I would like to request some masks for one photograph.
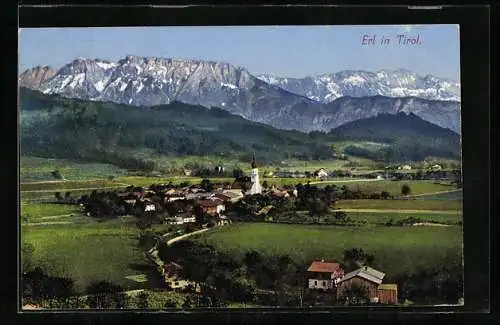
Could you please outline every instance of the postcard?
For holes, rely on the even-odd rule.
[[[463,266],[460,59],[458,25],[341,25],[337,26],[292,26],[24,28],[19,30],[20,269],[22,310],[181,310],[203,308],[346,307],[463,305]]]

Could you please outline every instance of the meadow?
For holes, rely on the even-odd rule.
[[[287,254],[306,267],[313,260],[324,260],[342,261],[344,249],[359,248],[375,256],[373,265],[389,275],[410,274],[424,269],[428,270],[439,267],[447,263],[460,263],[462,256],[462,229],[456,226],[448,227],[347,227],[292,225],[257,223],[234,223],[228,226],[205,233],[193,236],[191,240],[207,243],[222,251],[229,251],[239,255],[251,250],[256,250],[262,253],[273,255]]]
[[[80,207],[77,205],[55,204],[35,204],[27,203],[22,201],[20,207],[20,215],[23,219],[23,217],[33,218],[34,219],[42,217],[63,215],[72,214],[80,212]]]
[[[111,176],[115,177],[126,174],[126,171],[120,168],[110,164],[96,163],[81,162],[65,159],[55,159],[26,156],[20,156],[20,176],[21,182],[32,181],[55,180],[51,173],[53,171],[58,170],[64,178],[71,180],[104,179]]]
[[[414,210],[438,210],[436,211],[452,210],[458,213],[462,210],[462,201],[458,200],[413,200],[411,199],[407,200],[403,199],[399,200],[373,200],[366,199],[362,200],[342,200],[335,203],[334,207],[340,209],[382,209],[380,210],[389,209]]]
[[[68,189],[68,190],[75,189],[84,189],[105,188],[109,187],[111,188],[123,185],[113,181],[108,180],[104,180],[94,179],[94,180],[64,181],[57,181],[35,182],[28,182],[20,183],[20,189],[23,193],[23,191],[56,191],[58,190],[62,191]]]
[[[432,181],[420,181],[416,180],[408,181],[387,181],[384,180],[380,181],[359,181],[351,183],[339,183],[335,185],[340,186],[344,185],[352,190],[359,190],[368,193],[372,193],[384,191],[388,191],[390,195],[397,196],[401,195],[401,189],[404,184],[408,184],[411,189],[411,194],[414,195],[456,190],[456,189],[453,185],[449,184],[440,183]],[[326,186],[329,183],[323,182]],[[335,184],[334,180],[331,184]]]
[[[377,213],[358,213],[348,212],[347,215],[349,218],[355,221],[364,221],[368,224],[373,225],[384,225],[391,220],[394,223],[411,218],[417,218],[425,222],[431,222],[450,225],[456,225],[463,220],[462,215],[459,211],[455,214],[428,213],[383,213],[385,212]]]
[[[82,292],[92,281],[106,280],[120,285],[129,290],[151,286],[153,282],[137,282],[127,278],[135,275],[152,273],[153,269],[148,263],[138,246],[138,231],[134,223],[127,218],[98,223],[90,221],[86,224],[45,225],[41,226],[21,226],[21,237],[22,243],[28,243],[34,245],[34,263],[42,267],[49,275],[70,277],[75,280],[76,288]]]

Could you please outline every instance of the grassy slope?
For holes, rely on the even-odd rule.
[[[109,164],[91,163],[80,163],[75,161],[64,159],[51,159],[27,156],[20,156],[20,175],[21,181],[31,181],[54,180],[51,172],[58,169],[64,177],[69,180],[80,180],[100,178],[106,178],[109,176],[119,176],[125,174],[125,170]]]
[[[390,209],[413,210],[435,210],[439,211],[448,210],[455,210],[458,212],[462,210],[462,202],[458,200],[454,201],[432,200],[342,200],[335,203],[335,208],[356,209]]]
[[[376,256],[374,266],[379,268],[388,274],[393,275],[405,273],[410,274],[420,269],[432,269],[434,265],[438,266],[444,263],[461,261],[462,252],[462,232],[460,227],[404,227],[358,227],[360,228],[286,225],[257,223],[236,223],[226,227],[218,229],[211,232],[198,235],[192,239],[209,243],[224,251],[235,251],[239,253],[254,249],[267,254],[289,254],[306,266],[312,259],[341,260],[345,249],[360,248]]]
[[[138,284],[124,277],[142,273],[145,271],[136,269],[135,265],[142,265],[147,269],[147,262],[137,247],[137,235],[138,231],[133,223],[116,220],[108,222],[71,225],[22,226],[21,231],[22,242],[31,243],[35,248],[35,262],[47,270],[51,274],[61,276],[69,276],[75,280],[79,289],[85,288],[91,281],[100,280],[106,280],[111,281],[131,289],[135,288]]]

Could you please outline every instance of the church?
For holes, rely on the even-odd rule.
[[[245,193],[245,195],[249,195],[260,194],[262,191],[262,187],[260,183],[259,177],[259,173],[255,160],[255,153],[252,158],[251,168],[252,166],[250,181],[252,185],[250,189]]]
[[[246,195],[251,195],[258,194],[262,193],[262,187],[260,183],[259,175],[259,171],[256,164],[255,159],[255,154],[253,154],[251,166],[252,167],[250,177],[246,176],[235,180],[235,181],[231,187],[231,189],[236,190],[240,190]]]

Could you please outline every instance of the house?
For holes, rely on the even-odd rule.
[[[410,170],[412,169],[411,166],[407,165],[403,165],[401,166],[400,167],[399,165],[398,170]]]
[[[378,180],[384,180],[384,177],[381,175],[377,175],[376,178]]]
[[[188,169],[184,169],[184,175],[187,176],[191,176],[192,172],[192,170]]]
[[[282,191],[278,189],[273,189],[268,193],[276,197],[285,197],[285,198],[290,196],[288,192],[286,191]]]
[[[22,310],[29,310],[44,309],[36,305],[32,304],[25,304],[24,306],[23,304]]]
[[[156,207],[155,204],[149,203],[145,205],[145,210],[144,210],[145,212],[152,211],[156,211]]]
[[[377,289],[377,301],[383,304],[390,304],[394,305],[397,304],[398,295],[397,292],[397,285],[395,284],[380,284]]]
[[[222,193],[224,195],[230,197],[230,202],[233,203],[238,201],[242,198],[244,197],[244,196],[241,190],[223,190]]]
[[[180,194],[168,194],[170,195],[165,195],[164,201],[165,203],[174,201],[179,200],[187,199],[186,198],[184,195]]]
[[[371,302],[378,302],[386,304],[393,304],[397,303],[397,284],[382,284],[383,278],[385,277],[385,273],[378,271],[368,266],[364,266],[356,270],[346,274],[337,281],[337,299],[341,299],[342,297],[353,285],[362,288],[367,294]]]
[[[180,274],[181,276],[182,266],[174,262],[171,262],[164,265],[164,276],[170,278],[176,278],[180,276]]]
[[[437,164],[436,164],[432,166],[431,165],[431,169],[435,171],[438,171],[442,169],[442,166]]]
[[[324,178],[328,177],[328,174],[325,169],[322,168],[314,172],[314,176],[317,178]]]
[[[225,205],[224,205],[223,201],[222,201],[218,199],[213,199],[215,200],[199,200],[197,203],[198,205],[204,213],[209,214],[218,214],[222,213],[225,209]]]
[[[136,199],[126,199],[123,201],[127,204],[131,205],[135,205],[136,201]]]
[[[184,223],[184,218],[180,217],[169,217],[164,219],[166,224],[175,225],[179,225]]]
[[[336,280],[343,276],[344,272],[341,267],[339,263],[326,262],[322,261],[313,261],[309,268],[307,270],[309,274],[308,288],[313,289],[320,289],[325,290],[334,289]]]
[[[231,200],[231,196],[218,192],[219,193],[214,193],[211,197],[211,198],[215,198],[220,200],[224,202],[230,202]]]
[[[196,222],[196,217],[194,216],[190,216],[192,217],[184,217],[183,219],[183,223],[192,223]]]

